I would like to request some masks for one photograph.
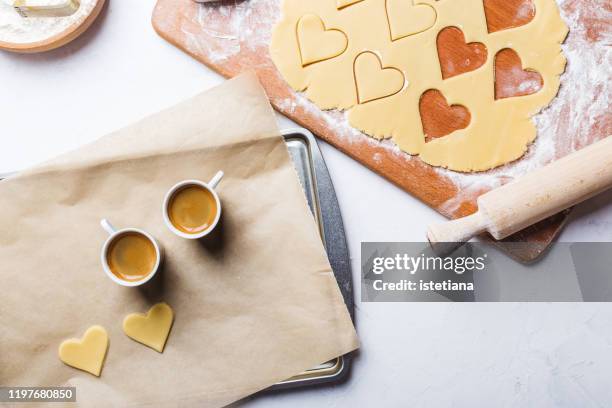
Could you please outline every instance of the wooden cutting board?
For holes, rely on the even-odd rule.
[[[343,113],[336,111],[322,111],[288,86],[271,61],[268,49],[273,24],[280,18],[280,0],[238,0],[199,4],[189,0],[158,0],[153,15],[153,26],[159,35],[220,74],[230,78],[250,69],[256,71],[273,105],[277,110],[311,131],[316,135],[419,199],[449,218],[455,218],[472,214],[476,209],[476,197],[490,189],[492,184],[504,183],[513,179],[503,171],[496,170],[478,176],[464,175],[430,167],[418,158],[400,152],[390,141],[378,142],[355,130],[346,123]],[[516,259],[526,262],[534,260],[546,250],[558,234],[567,218],[568,210],[497,243],[507,252]],[[568,43],[574,40],[576,47],[584,46],[583,41],[597,43],[605,40],[606,35],[598,35],[598,30],[607,34],[608,26],[585,20],[596,15],[590,10],[597,10],[597,0],[560,0],[566,19],[592,25],[593,33],[568,38]],[[576,139],[568,127],[555,129],[556,154],[548,160],[563,156],[575,148],[610,134],[610,121],[605,118],[606,123],[584,130],[590,132],[588,138]],[[489,10],[488,15],[501,22],[508,18],[506,7],[499,10]],[[425,116],[436,106],[436,98],[430,98],[423,110]],[[441,51],[454,52],[453,43],[439,44]],[[436,127],[443,130],[450,124],[440,123]],[[529,2],[529,0],[507,0],[511,3]],[[571,98],[567,98],[566,105],[571,108]],[[564,105],[559,110],[559,115],[564,115]],[[527,157],[538,156],[530,152]]]

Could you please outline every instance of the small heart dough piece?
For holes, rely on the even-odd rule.
[[[163,302],[155,305],[145,314],[139,313],[134,313],[126,316],[123,322],[123,330],[127,336],[161,353],[164,349],[173,321],[174,316],[173,311],[170,306]]]
[[[413,0],[386,0],[388,22],[392,41],[394,41],[429,30],[435,23],[437,19],[437,12],[431,5],[425,4],[413,4]]]
[[[348,46],[348,41],[347,37],[342,31],[335,29],[326,29],[324,22],[316,15],[308,14],[300,18],[297,27],[297,37],[301,56],[302,66],[307,66],[319,62],[334,58],[344,53]]]
[[[59,348],[59,357],[61,361],[70,366],[90,373],[96,376],[100,376],[105,357],[107,352],[109,341],[108,335],[106,331],[103,327],[96,325],[89,328],[81,339],[69,339],[62,342]]]
[[[363,104],[375,100],[391,96],[401,91],[404,86],[405,79],[402,71],[392,67],[383,67],[381,62],[376,54],[368,51],[359,54],[354,63],[354,72],[358,98],[358,103]]]

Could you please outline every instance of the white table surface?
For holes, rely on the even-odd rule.
[[[362,347],[355,361],[351,378],[345,384],[253,397],[241,403],[249,407],[399,407],[562,406],[566,407],[609,406],[612,402],[609,370],[612,366],[612,306],[607,304],[367,304],[356,301],[356,319]],[[0,52],[0,173],[26,167],[91,141],[111,131],[220,83],[220,77],[159,38],[149,24],[155,0],[123,1],[111,0],[97,23],[82,38],[59,50],[41,55],[17,55]],[[438,214],[322,141],[321,147],[333,179],[343,215],[351,254],[355,285],[358,292],[360,242],[365,241],[421,241],[428,223],[443,219]],[[606,194],[580,206],[561,238],[567,241],[612,241],[612,194]],[[281,127],[291,127],[291,122],[279,116]]]

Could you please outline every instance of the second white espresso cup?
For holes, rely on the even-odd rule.
[[[218,226],[222,211],[221,201],[215,189],[223,177],[225,172],[219,170],[212,179],[208,183],[198,180],[184,180],[174,185],[166,194],[163,204],[163,215],[164,221],[168,228],[175,234],[180,237],[193,240],[202,238],[210,234]],[[187,233],[178,229],[171,220],[169,212],[169,207],[176,193],[190,186],[196,186],[207,190],[212,196],[216,204],[216,213],[214,219],[205,230],[195,233]]]

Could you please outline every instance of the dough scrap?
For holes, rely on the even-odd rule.
[[[106,330],[100,326],[96,325],[89,328],[81,339],[68,339],[61,343],[58,353],[61,361],[70,366],[90,373],[96,376],[100,376],[102,368],[108,348],[109,340]]]
[[[321,109],[347,109],[350,125],[377,139],[392,139],[403,152],[419,156],[428,164],[465,172],[488,170],[520,158],[537,135],[531,117],[550,103],[557,93],[566,62],[560,47],[568,32],[554,0],[533,0],[536,14],[527,24],[489,34],[483,0],[415,0],[410,6],[423,6],[436,10],[435,25],[424,31],[391,42],[386,0],[367,0],[353,7],[338,11],[337,3],[326,0],[284,0],[282,18],[274,29],[270,49],[273,61],[291,87],[302,92]],[[295,33],[297,21],[307,14],[314,14],[320,17],[325,26],[341,30],[348,38],[348,48],[335,58],[303,67],[301,63]],[[402,71],[407,84],[395,95],[359,104],[354,73],[355,59],[365,51],[374,52],[385,65]],[[460,27],[467,43],[479,42],[486,47],[488,54],[486,62],[475,70],[443,80],[436,42],[438,34],[446,27]],[[449,105],[461,105],[471,112],[471,121],[467,127],[427,142],[420,115],[419,104],[421,96],[430,89],[440,90]],[[539,72],[543,79],[543,87],[532,95],[495,100],[495,57],[500,50],[512,48],[521,57],[523,69]],[[386,82],[379,84],[381,88],[392,88]]]
[[[134,313],[126,316],[123,322],[123,329],[126,335],[134,340],[143,344],[161,353],[163,352],[170,331],[173,323],[174,315],[170,306],[163,302],[157,304],[150,308],[146,314],[138,313]]]

